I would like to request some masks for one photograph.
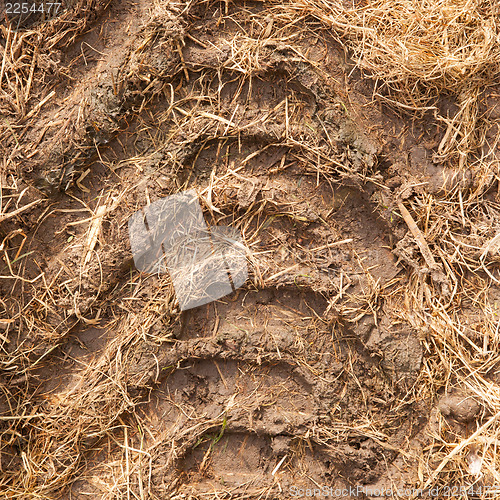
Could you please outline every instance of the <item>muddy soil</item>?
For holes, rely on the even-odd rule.
[[[152,2],[140,1],[101,4],[69,45],[38,54],[33,91],[41,99],[54,91],[27,128],[4,135],[2,185],[4,201],[25,190],[20,206],[41,199],[34,207],[2,222],[1,303],[8,352],[20,354],[11,373],[5,369],[1,379],[25,406],[23,419],[2,436],[1,469],[10,482],[24,466],[26,486],[36,498],[292,498],[314,488],[329,487],[325,498],[374,498],[369,489],[415,485],[422,471],[414,457],[429,444],[439,403],[421,390],[426,349],[425,331],[408,322],[406,285],[420,279],[438,288],[427,271],[418,246],[397,206],[412,196],[443,196],[452,189],[474,190],[478,183],[471,173],[448,170],[431,160],[444,132],[430,117],[415,121],[372,99],[373,82],[357,72],[344,47],[314,20],[299,16],[291,25],[267,2]],[[239,228],[251,255],[247,282],[232,295],[181,313],[168,273],[150,276],[134,268],[126,222],[135,211],[158,199],[189,188],[197,190],[207,224]],[[468,420],[453,423],[463,434],[481,410],[471,403],[475,412]],[[443,416],[454,417],[453,400],[445,400]],[[10,416],[9,402],[1,400],[2,413]]]

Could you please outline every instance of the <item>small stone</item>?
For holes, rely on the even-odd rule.
[[[479,403],[471,396],[467,396],[466,394],[456,394],[452,395],[444,396],[440,401],[438,405],[439,409],[444,416],[452,418],[458,422],[467,423],[475,419],[479,414],[481,407]]]

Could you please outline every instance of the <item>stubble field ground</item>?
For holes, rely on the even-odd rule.
[[[63,3],[54,17],[3,15],[0,26],[0,497],[11,499],[149,499],[296,498],[314,492],[322,498],[376,498],[376,491],[392,491],[392,498],[430,497],[497,498],[500,487],[498,444],[500,401],[499,371],[500,245],[498,159],[500,29],[496,4],[485,1],[367,0],[351,5],[334,0],[190,2],[73,0]],[[129,244],[128,219],[143,206],[189,188],[197,191],[207,223],[239,229],[248,249],[249,280],[230,296],[181,313],[169,275],[142,273],[135,268]]]

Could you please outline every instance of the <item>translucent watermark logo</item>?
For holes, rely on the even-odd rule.
[[[208,229],[195,190],[189,190],[159,200],[134,213],[128,222],[130,243],[136,268],[141,271],[149,273],[170,273],[181,310],[187,310],[211,302],[229,294],[244,284],[248,276],[246,257],[246,249],[239,231],[229,227],[218,226]]]

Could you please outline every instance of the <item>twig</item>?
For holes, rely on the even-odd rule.
[[[17,215],[40,203],[44,200],[39,199],[24,206],[6,214],[0,214],[0,222],[4,222],[4,221],[16,216]]]

